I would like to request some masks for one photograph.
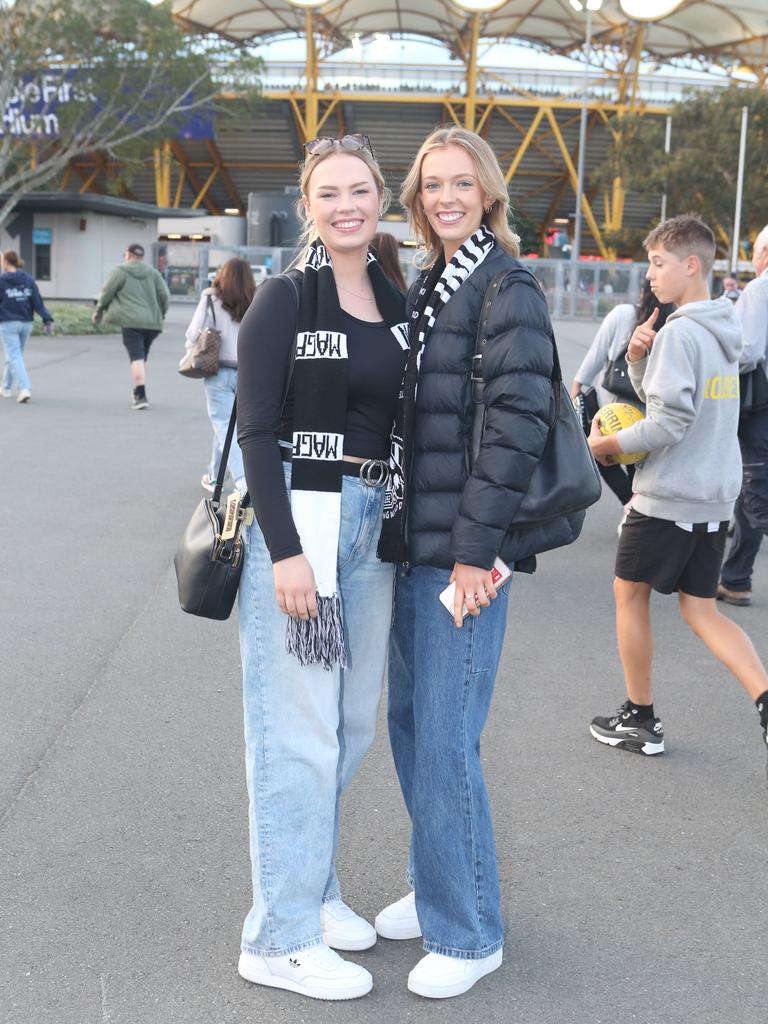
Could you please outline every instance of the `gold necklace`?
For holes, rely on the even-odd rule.
[[[360,295],[341,285],[337,283],[337,287],[346,292],[352,295],[362,301],[365,301],[371,303],[375,302],[375,297],[369,298],[363,295]]]

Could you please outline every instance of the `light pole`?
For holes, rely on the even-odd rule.
[[[571,312],[575,314],[578,289],[578,264],[581,252],[582,226],[582,208],[583,202],[588,96],[589,73],[591,54],[592,26],[592,13],[601,9],[603,0],[586,0],[586,20],[584,70],[579,137],[575,222],[570,256],[571,262],[570,288],[571,292]],[[585,4],[578,0],[570,0],[571,6],[578,12],[584,10]]]

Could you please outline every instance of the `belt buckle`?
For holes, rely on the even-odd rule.
[[[387,483],[389,472],[387,463],[383,460],[368,459],[360,465],[359,477],[366,485],[375,488],[381,488]]]

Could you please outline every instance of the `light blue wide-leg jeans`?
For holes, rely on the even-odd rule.
[[[0,331],[4,345],[5,359],[2,381],[2,390],[10,390],[15,382],[18,390],[31,390],[30,379],[24,361],[23,355],[26,343],[33,326],[33,322],[25,321],[5,321],[0,324]]]
[[[220,367],[218,373],[204,379],[207,409],[215,437],[212,459],[218,450],[218,459],[211,472],[211,478],[216,479],[218,464],[225,441],[237,388],[237,369],[230,367]],[[243,461],[241,451],[237,442],[237,432],[235,428],[228,459],[228,468],[239,490],[244,493],[245,487]]]
[[[356,478],[344,476],[343,481],[337,579],[342,602],[348,660],[348,669],[303,666],[285,651],[286,618],[276,605],[271,561],[257,523],[245,531],[246,552],[239,593],[241,654],[243,662],[246,770],[249,797],[253,903],[243,926],[242,949],[257,955],[284,955],[321,943],[320,904],[340,896],[335,868],[340,799],[373,739],[384,674],[392,609],[393,567],[377,560],[376,549],[381,523],[383,490],[368,487]],[[285,465],[286,479],[290,481],[290,465]]]
[[[505,632],[509,582],[499,590],[497,598],[475,618],[468,616],[459,630],[437,597],[451,577],[449,570],[428,566],[398,567],[388,675],[388,726],[395,765],[413,828],[407,878],[413,884],[425,951],[463,959],[481,959],[502,948],[503,938],[500,892],[490,805],[483,774],[479,743],[489,710]]]

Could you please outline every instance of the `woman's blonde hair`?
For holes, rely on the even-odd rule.
[[[509,198],[506,183],[497,159],[490,145],[478,134],[462,127],[448,126],[436,129],[425,141],[420,148],[402,186],[400,197],[401,204],[407,211],[411,230],[424,248],[417,254],[416,261],[420,266],[429,267],[433,265],[442,249],[442,242],[431,226],[425,214],[420,195],[422,162],[427,154],[450,145],[457,145],[466,151],[472,159],[476,169],[479,187],[493,200],[490,211],[484,213],[482,222],[495,236],[499,245],[511,255],[517,258],[520,254],[519,237],[513,231],[509,221]]]
[[[329,157],[340,153],[361,160],[370,170],[380,198],[380,218],[387,209],[391,200],[391,190],[386,187],[382,171],[374,156],[365,148],[351,150],[343,147],[338,143],[316,153],[307,154],[301,169],[299,183],[300,195],[295,205],[296,216],[302,228],[297,245],[300,254],[291,266],[303,267],[309,248],[317,239],[319,235],[316,225],[308,218],[304,203],[307,196],[310,178],[317,166]]]

